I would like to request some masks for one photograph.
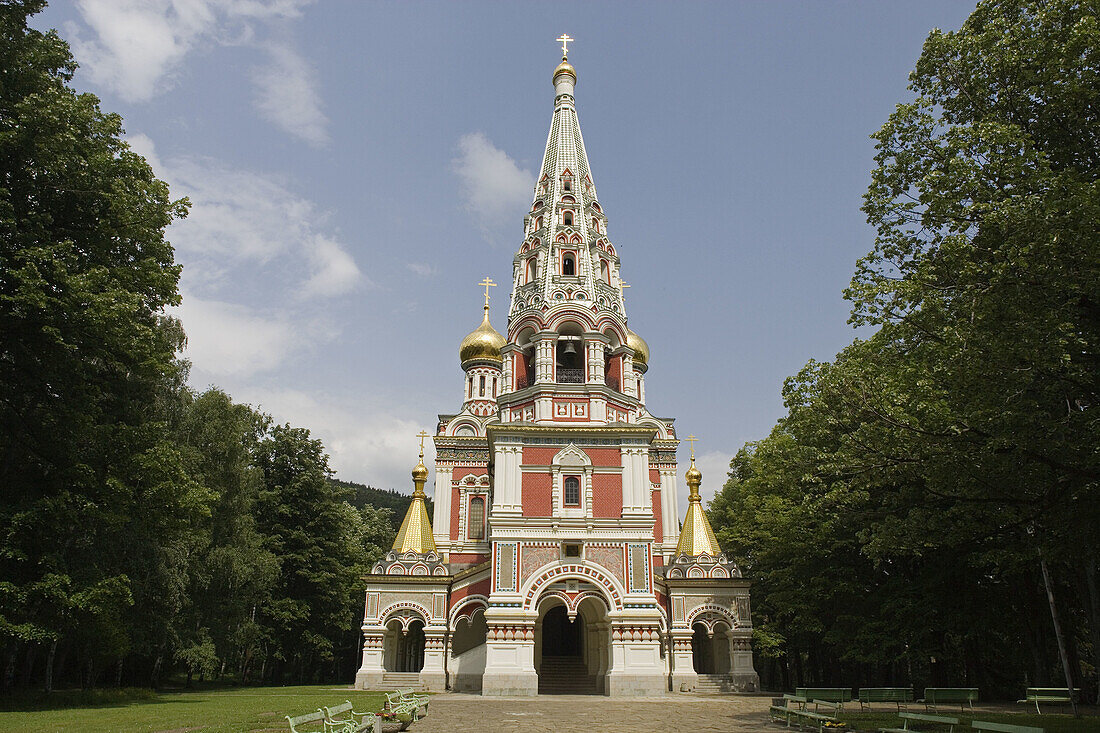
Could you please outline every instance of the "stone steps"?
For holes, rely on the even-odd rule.
[[[581,659],[574,657],[543,657],[539,672],[538,693],[547,695],[560,694],[597,694],[597,689],[595,677],[588,674],[587,668]]]
[[[396,672],[384,672],[382,680],[384,687],[392,689],[402,689],[411,688],[417,690],[423,690],[424,688],[420,681],[419,673],[415,672],[400,673]]]
[[[733,692],[731,675],[707,674],[699,674],[695,689],[695,693],[714,694]]]

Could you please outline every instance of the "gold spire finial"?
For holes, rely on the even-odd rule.
[[[414,485],[414,490],[408,510],[395,539],[392,549],[401,553],[410,552],[425,554],[437,551],[425,503],[424,485],[428,477],[428,470],[423,461],[424,455],[424,439],[430,436],[423,430],[416,436],[420,442],[420,451],[418,464],[411,472]]]
[[[420,441],[420,447],[419,460],[417,465],[412,471],[412,476],[414,484],[414,497],[425,497],[424,486],[428,476],[428,470],[423,461],[424,455],[424,440],[429,434],[422,430],[417,436]]]
[[[566,35],[568,34],[564,34],[555,40],[562,42],[563,60],[567,59],[568,52],[567,43],[576,40]]]
[[[690,443],[690,448],[691,462],[693,466],[695,459],[694,447],[694,443],[700,440],[692,434],[688,436],[686,440]]]
[[[721,551],[712,528],[701,505],[701,495],[699,490],[702,479],[702,474],[695,465],[694,443],[699,440],[693,434],[687,437],[691,448],[691,464],[685,476],[689,489],[689,505],[677,547],[677,555],[693,556],[706,555],[716,558]]]
[[[482,281],[477,284],[484,286],[485,290],[484,298],[485,298],[484,306],[485,310],[489,310],[489,303],[490,299],[489,290],[490,287],[495,287],[497,284],[493,282],[487,275]]]

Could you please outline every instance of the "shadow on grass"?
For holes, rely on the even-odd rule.
[[[168,702],[201,702],[202,700],[181,700],[179,696],[183,694],[206,693],[206,690],[188,690],[158,691],[146,688],[111,688],[113,689],[58,690],[48,693],[38,690],[19,690],[0,695],[0,712],[23,712],[61,710],[75,708],[99,708],[122,707],[135,704],[150,705],[162,704]]]

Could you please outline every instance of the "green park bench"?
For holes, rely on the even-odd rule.
[[[1045,733],[1044,728],[1031,726],[1021,726],[1002,723],[979,721],[972,721],[971,725],[973,729],[989,731],[994,731],[1000,733]]]
[[[286,716],[290,729],[291,733],[328,733],[328,727],[325,722],[325,715],[320,709],[313,712],[294,717]]]
[[[402,701],[409,702],[415,702],[419,708],[419,712],[418,717],[426,717],[429,700],[429,696],[415,694],[414,688],[404,688],[396,691]]]
[[[421,707],[419,700],[409,699],[404,698],[399,690],[391,693],[385,693],[386,701],[384,705],[384,709],[398,715],[408,714],[414,722],[420,718],[419,711]]]
[[[836,723],[838,722],[835,712],[837,708],[841,703],[835,703],[827,701],[813,701],[816,703],[825,704],[833,706],[834,714],[830,715],[804,709],[803,710],[791,709],[789,712],[788,727],[793,723],[797,723],[800,731],[804,725],[809,726],[811,729],[816,727],[820,733],[825,730],[825,724],[829,722]]]
[[[1068,688],[1033,688],[1026,688],[1025,698],[1017,701],[1020,703],[1034,703],[1038,714],[1041,714],[1039,703],[1054,703],[1066,705],[1074,702],[1078,700],[1080,695],[1080,688],[1074,688],[1072,692],[1072,699]]]
[[[903,720],[901,728],[880,728],[878,733],[906,733],[919,730],[918,728],[910,727],[910,722],[932,723],[938,726],[946,725],[949,726],[948,733],[954,733],[954,726],[961,724],[958,718],[934,715],[911,713],[899,713],[899,717]]]
[[[776,722],[783,722],[790,728],[791,716],[791,712],[805,710],[808,702],[808,699],[786,693],[780,698],[772,698],[769,713],[772,720]]]
[[[973,710],[973,703],[978,700],[979,688],[953,688],[925,687],[924,698],[918,702],[924,703],[926,710],[935,710],[938,704],[960,704],[960,709],[967,704]]]
[[[890,703],[895,703],[899,712],[906,704],[914,702],[914,693],[913,688],[895,687],[885,687],[881,688],[860,688],[858,692],[858,700],[862,711],[871,708],[870,704],[875,702]]]
[[[344,703],[333,707],[324,707],[325,723],[327,730],[341,730],[345,733],[381,733],[380,718],[372,712],[362,713],[353,710],[353,705],[349,700]]]
[[[795,694],[800,697],[804,697],[817,703],[819,701],[834,703],[839,703],[841,711],[843,708],[843,703],[852,701],[852,688],[796,688]]]

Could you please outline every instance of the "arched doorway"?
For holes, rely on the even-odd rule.
[[[712,631],[703,623],[693,624],[692,649],[693,668],[696,673],[702,675],[728,675],[731,667],[730,662],[729,627],[721,622],[716,624]]]
[[[574,592],[573,598],[581,597],[574,607],[568,606],[564,599],[573,600],[568,596],[556,593],[547,596],[539,605],[539,618],[535,632],[535,665],[539,681],[539,694],[599,694],[604,692],[610,664],[610,637],[606,606],[601,597],[590,595],[583,597]]]
[[[383,667],[385,671],[402,673],[419,672],[423,669],[425,643],[424,622],[418,618],[405,624],[398,617],[388,622],[383,637]]]

